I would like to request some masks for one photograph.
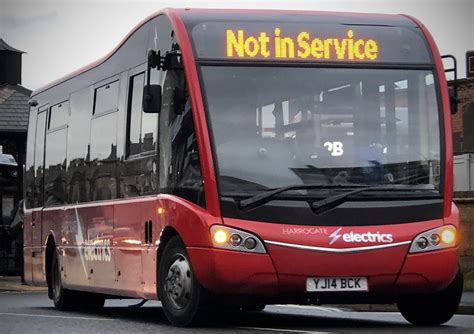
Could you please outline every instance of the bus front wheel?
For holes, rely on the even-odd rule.
[[[166,245],[159,264],[158,273],[158,292],[165,315],[172,324],[178,326],[188,326],[193,325],[202,321],[206,312],[204,302],[205,296],[205,292],[195,277],[191,265],[189,258],[184,246],[179,237],[173,237]]]
[[[443,324],[450,320],[457,310],[462,296],[463,286],[463,274],[459,271],[451,284],[445,289],[433,294],[421,294],[401,296],[397,302],[398,307],[401,313],[406,320],[415,325],[426,326],[433,326]]]

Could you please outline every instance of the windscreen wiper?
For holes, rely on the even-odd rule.
[[[368,186],[332,196],[319,201],[313,202],[311,205],[312,210],[317,214],[321,214],[334,208],[345,202],[347,198],[353,195],[369,190],[370,190],[382,187],[379,185],[375,186]]]
[[[240,201],[238,204],[241,209],[251,209],[257,207],[266,203],[272,200],[274,196],[283,192],[294,190],[319,189],[349,188],[359,188],[353,191],[358,191],[365,190],[368,186],[357,184],[298,184],[296,185],[291,185],[270,190],[263,192],[249,198]]]
[[[319,201],[314,202],[310,205],[314,213],[319,214],[326,212],[338,206],[346,201],[348,197],[366,191],[374,190],[391,191],[401,191],[408,190],[405,188],[401,188],[397,186],[393,185],[381,184],[370,186],[365,186],[361,188],[353,190],[340,194],[334,195]]]

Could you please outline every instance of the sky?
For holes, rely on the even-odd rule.
[[[149,0],[0,0],[0,37],[12,46],[25,52],[23,56],[23,86],[34,90],[104,56],[116,46],[136,24],[149,15],[163,8],[170,7],[249,8],[269,8],[378,13],[405,14],[411,15],[422,21],[431,32],[442,54],[453,54],[458,58],[459,77],[465,77],[465,51],[474,49],[474,0],[283,0],[269,0],[265,1],[233,0],[220,1],[212,0],[175,0],[171,1]]]

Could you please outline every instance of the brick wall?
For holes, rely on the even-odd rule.
[[[468,78],[464,79],[458,80],[458,99],[459,101],[456,114],[452,115],[452,124],[453,136],[454,148],[455,154],[461,154],[467,152],[465,145],[463,145],[464,139],[463,131],[466,126],[463,123],[463,118],[466,119],[464,113],[469,109],[470,105],[474,104],[474,78]]]
[[[468,290],[474,291],[474,198],[465,199],[455,200],[455,201],[460,211],[460,218],[461,222],[460,227],[461,244],[460,251],[461,268],[464,274],[465,280],[465,289]]]

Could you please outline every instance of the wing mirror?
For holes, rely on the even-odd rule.
[[[162,58],[159,52],[153,50],[149,50],[148,54],[147,65],[147,82],[144,88],[143,94],[142,105],[143,112],[148,113],[159,113],[161,109],[161,86],[156,84],[150,84],[151,72],[151,68],[160,68],[162,62]]]
[[[144,87],[142,104],[143,112],[148,113],[159,113],[161,110],[161,102],[162,98],[161,91],[161,86],[156,84],[148,84]]]

